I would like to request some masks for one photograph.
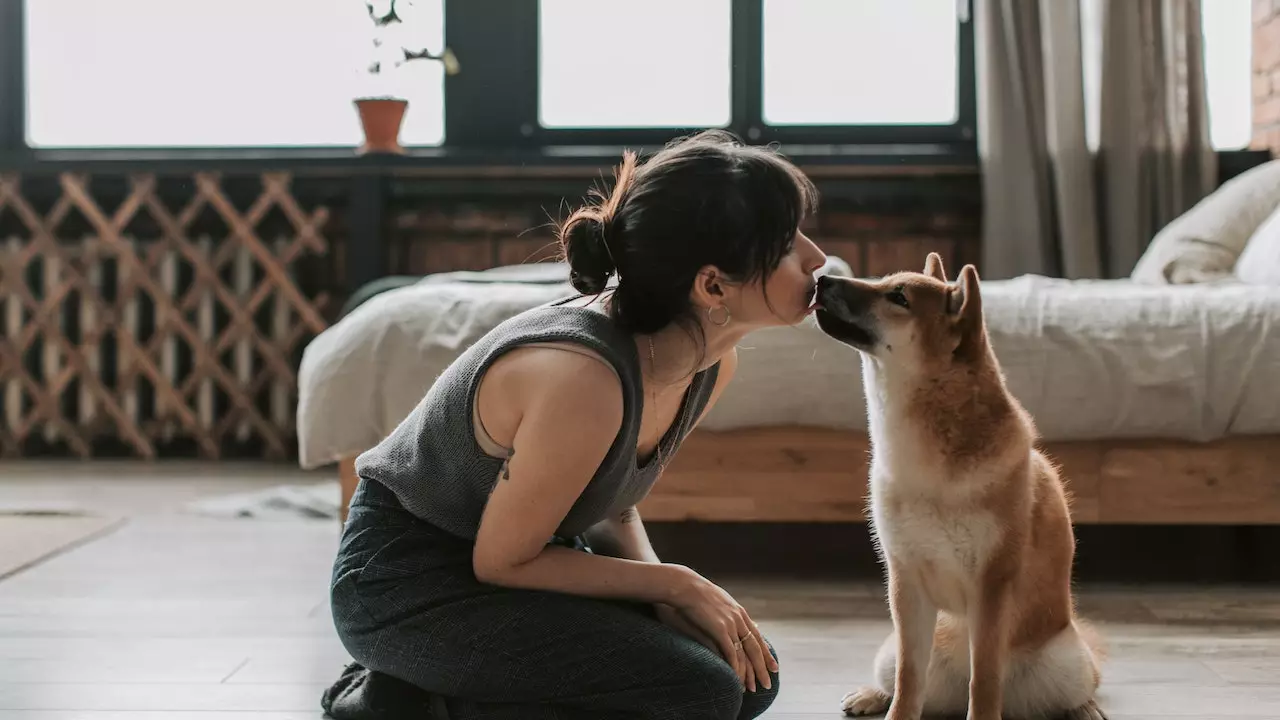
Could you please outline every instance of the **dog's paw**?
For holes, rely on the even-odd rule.
[[[1061,716],[1062,720],[1108,720],[1107,716],[1097,705],[1096,701],[1092,700],[1083,705],[1067,712]]]
[[[847,716],[882,715],[888,710],[892,699],[890,695],[877,688],[864,687],[847,694],[843,697],[841,705],[843,712]]]

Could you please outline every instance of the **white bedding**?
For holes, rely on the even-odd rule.
[[[1029,276],[982,284],[988,328],[1012,390],[1034,416],[1042,435],[1049,440],[1138,437],[1208,440],[1231,434],[1280,433],[1280,288],[1236,284],[1145,286],[1126,280],[1072,281]],[[315,468],[374,445],[412,409],[438,374],[466,347],[502,320],[525,309],[571,294],[562,265],[547,264],[431,276],[416,285],[379,294],[316,338],[305,350],[299,375],[298,428],[301,466]],[[865,408],[857,352],[823,336],[811,319],[800,327],[773,329],[750,335],[740,348],[739,373],[701,426],[710,430],[770,425],[797,425],[865,429]]]

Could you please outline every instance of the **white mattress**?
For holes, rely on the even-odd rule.
[[[1280,433],[1280,288],[1236,284],[1144,286],[1125,280],[1073,281],[1027,276],[982,284],[988,328],[1012,390],[1034,416],[1042,435],[1050,440],[1138,437],[1208,440],[1232,434]],[[299,375],[298,425],[301,466],[311,469],[367,449],[393,429],[423,395],[433,380],[462,350],[502,320],[525,309],[571,294],[562,265],[529,265],[481,272],[433,275],[418,284],[378,295],[317,337],[305,350]],[[740,348],[739,372],[701,427],[720,430],[769,425],[802,425],[864,430],[865,410],[857,352],[823,336],[811,319],[799,327],[764,330],[748,337]]]

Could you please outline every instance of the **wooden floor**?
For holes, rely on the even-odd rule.
[[[338,537],[333,523],[316,521],[277,522],[208,519],[175,513],[174,502],[225,487],[235,491],[270,481],[297,482],[300,477],[253,470],[215,477],[198,473],[75,466],[74,471],[18,470],[9,462],[0,467],[0,499],[69,497],[128,511],[132,517],[121,529],[0,582],[0,718],[7,720],[297,720],[321,718],[317,698],[347,660],[333,632],[326,602],[327,575]],[[1114,657],[1106,669],[1101,704],[1114,720],[1169,718],[1280,718],[1280,588],[1083,587],[1080,606],[1110,637]],[[840,695],[867,679],[872,655],[890,627],[879,587],[872,584],[717,578],[750,609],[779,649],[784,688],[768,719],[839,718]]]

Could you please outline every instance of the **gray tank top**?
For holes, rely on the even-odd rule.
[[[386,485],[410,513],[456,536],[475,539],[482,512],[506,459],[486,453],[477,441],[472,406],[481,376],[499,355],[524,344],[568,341],[578,343],[595,352],[612,365],[622,382],[624,405],[622,425],[602,463],[558,527],[556,535],[565,538],[578,535],[601,520],[640,502],[648,493],[661,471],[660,459],[672,456],[705,408],[716,381],[719,364],[695,374],[672,425],[647,464],[640,464],[637,450],[643,403],[640,362],[633,338],[618,329],[607,316],[595,309],[563,305],[575,297],[530,309],[504,321],[469,347],[440,375],[412,411],[381,443],[356,458],[357,475]]]

